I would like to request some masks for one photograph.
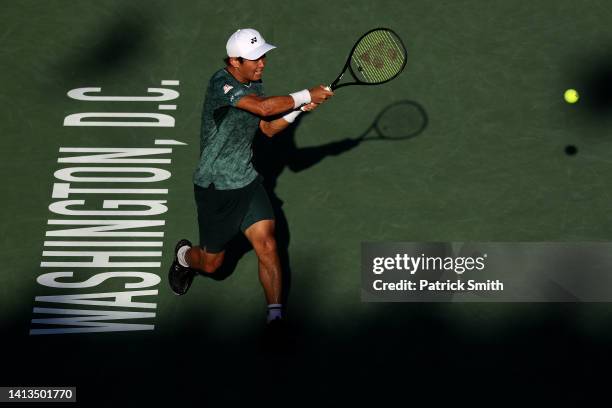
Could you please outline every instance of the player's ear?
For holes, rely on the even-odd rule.
[[[229,57],[229,63],[232,67],[236,68],[240,67],[241,63],[241,58],[235,57]]]

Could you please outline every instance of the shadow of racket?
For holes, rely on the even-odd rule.
[[[353,140],[358,142],[371,141],[398,141],[413,138],[421,134],[426,128],[428,124],[428,117],[423,107],[416,102],[408,100],[402,100],[394,103],[384,108],[378,115],[371,126],[361,135]]]

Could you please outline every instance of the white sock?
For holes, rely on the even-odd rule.
[[[177,258],[180,265],[184,267],[189,267],[189,264],[186,258],[186,253],[190,248],[189,246],[185,245],[180,248],[177,252]]]
[[[268,323],[274,320],[281,319],[282,319],[282,304],[269,304],[267,308],[267,321]]]

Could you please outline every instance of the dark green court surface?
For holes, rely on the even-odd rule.
[[[556,382],[553,398],[569,398],[580,391],[573,378],[590,375],[609,353],[611,307],[607,304],[490,304],[361,303],[360,244],[366,241],[606,241],[612,239],[612,6],[606,1],[303,1],[47,1],[10,1],[2,6],[0,34],[0,73],[3,79],[0,164],[3,176],[0,291],[3,353],[1,386],[77,386],[77,403],[89,406],[104,402],[135,406],[160,402],[181,406],[244,402],[291,406],[296,403],[411,402],[418,398],[459,400],[474,395],[518,396],[547,382]],[[287,262],[289,350],[266,350],[264,297],[258,280],[256,256],[249,250],[222,280],[198,277],[185,297],[174,296],[165,279],[179,238],[198,239],[191,176],[198,159],[201,106],[208,78],[223,65],[227,37],[240,27],[254,27],[279,48],[268,53],[264,82],[267,95],[281,95],[334,80],[356,38],[373,27],[392,27],[403,39],[409,54],[406,69],[396,80],[380,86],[341,88],[333,99],[272,140],[257,138],[254,157],[273,195],[279,222],[279,247]],[[45,256],[44,251],[84,251],[88,248],[44,246],[44,241],[103,241],[105,237],[64,237],[45,234],[71,226],[49,224],[49,220],[119,220],[163,220],[165,224],[139,230],[163,234],[112,240],[162,242],[158,247],[95,248],[99,251],[156,251],[162,253],[137,259],[158,266],[99,268],[41,266],[65,258]],[[156,314],[114,323],[153,325],[152,330],[31,335],[29,330],[63,326],[31,323],[33,319],[66,317],[33,312],[34,308],[97,310]],[[138,217],[50,212],[54,183],[70,183],[74,189],[168,189],[167,194],[71,194],[68,200],[87,200],[69,209],[99,211],[103,200],[163,200],[168,212]],[[59,181],[56,171],[72,167],[109,167],[163,168],[171,177],[158,182]],[[405,141],[353,143],[386,107],[401,102],[413,107],[407,124],[415,133]],[[141,157],[170,161],[139,164],[57,162],[60,158],[88,155],[66,152],[59,148],[159,148],[173,151]],[[66,116],[86,112],[164,114],[174,118],[173,126],[63,126]],[[36,282],[45,273],[70,271],[78,282],[103,272],[136,271],[157,275],[162,281],[147,287],[125,287],[139,278],[113,278],[87,288],[50,288]],[[151,96],[147,88],[173,89],[180,95],[169,101],[82,101],[66,95],[77,88],[102,88],[98,96]],[[110,305],[35,297],[96,294],[129,291],[158,291],[130,299],[153,307]],[[580,91],[581,101],[570,106],[562,98],[568,87]],[[186,144],[154,144],[170,140]],[[176,110],[159,108],[174,103]]]

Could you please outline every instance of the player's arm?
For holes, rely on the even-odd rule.
[[[285,112],[299,108],[300,106],[312,103],[320,104],[333,95],[333,92],[329,91],[322,85],[308,90],[307,89],[285,96],[262,97],[253,95],[247,95],[241,98],[235,106],[238,108],[248,111],[261,117],[265,117],[277,115]]]
[[[280,118],[271,121],[267,121],[262,119],[259,123],[259,127],[262,133],[269,137],[272,137],[281,132],[289,126],[303,111],[311,111],[315,109],[318,105],[314,103],[309,104],[304,106],[301,110],[293,111],[287,114]]]
[[[283,118],[279,118],[271,121],[260,120],[259,127],[262,133],[268,137],[272,137],[287,128],[291,123],[287,121]]]

